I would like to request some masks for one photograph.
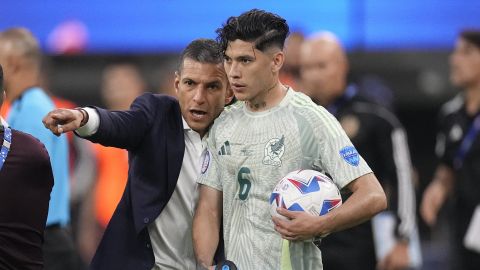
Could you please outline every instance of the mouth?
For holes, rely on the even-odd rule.
[[[246,87],[246,85],[244,84],[236,83],[232,83],[231,86],[233,91],[241,91],[245,89]]]
[[[207,114],[207,112],[200,110],[192,109],[191,108],[190,113],[194,120],[204,120],[206,118]]]

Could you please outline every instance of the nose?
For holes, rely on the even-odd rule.
[[[234,62],[225,67],[227,71],[229,77],[232,78],[236,79],[241,77],[241,73],[239,68],[239,64],[236,62]]]
[[[203,86],[198,86],[196,90],[195,91],[193,98],[193,101],[197,103],[198,104],[203,104],[206,100],[206,95],[207,89]]]

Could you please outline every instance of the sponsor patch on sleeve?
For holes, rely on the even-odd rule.
[[[340,156],[349,164],[353,166],[358,166],[360,160],[359,155],[355,147],[351,146],[346,146],[339,151]]]
[[[203,174],[208,170],[210,163],[210,152],[207,150],[204,155],[204,156],[201,168],[201,174]]]

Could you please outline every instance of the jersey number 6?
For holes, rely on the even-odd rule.
[[[247,199],[251,186],[251,181],[249,180],[250,176],[250,169],[246,167],[243,167],[239,170],[237,178],[240,186],[239,193],[239,198],[243,201]]]

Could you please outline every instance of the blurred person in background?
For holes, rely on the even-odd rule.
[[[47,218],[50,195],[54,181],[49,155],[43,144],[39,140],[28,134],[10,128],[7,122],[0,116],[0,244],[0,269],[15,269],[36,270],[44,269],[43,247],[45,226]],[[3,70],[0,64],[0,109],[5,98],[5,93],[3,89]]]
[[[0,33],[0,64],[4,67],[5,79],[5,88],[7,99],[11,105],[8,115],[7,121],[12,128],[31,134],[42,142],[49,153],[53,170],[54,181],[48,212],[48,217],[46,223],[44,249],[45,269],[76,269],[77,259],[71,234],[68,227],[70,222],[69,201],[69,163],[67,137],[63,136],[57,137],[43,128],[41,117],[55,108],[53,101],[39,85],[41,61],[41,52],[37,40],[27,29],[19,28],[10,28]]]
[[[80,250],[78,243],[83,240],[78,234],[80,223],[82,223],[81,210],[81,206],[87,195],[96,174],[96,160],[95,158],[93,144],[76,136],[72,133],[66,133],[69,152],[69,156],[70,210],[71,222],[70,222],[72,234],[79,258],[79,269],[85,268],[85,263],[82,265]],[[56,95],[51,91],[50,80],[53,75],[49,58],[44,57],[42,63],[40,74],[40,80],[39,84],[41,88],[45,90],[52,100],[56,108],[67,108],[72,109],[78,107],[73,101]]]
[[[83,261],[87,263],[91,261],[99,242],[119,202],[124,191],[128,175],[128,154],[126,150],[120,148],[108,147],[98,144],[93,144],[96,160],[96,175],[92,185],[84,198],[79,221],[77,241],[79,244],[79,251]],[[145,91],[146,85],[138,68],[133,64],[125,62],[108,65],[102,73],[101,88],[101,97],[107,109],[114,111],[120,111],[127,110],[135,99]],[[80,139],[76,135],[75,138]]]
[[[157,93],[162,94],[171,95],[169,96],[177,97],[176,92],[172,85],[174,85],[175,77],[175,72],[178,67],[178,61],[175,57],[175,59],[166,58],[161,61],[153,74],[154,77],[149,81],[152,81]]]
[[[302,32],[298,31],[293,31],[287,38],[285,42],[285,46],[284,50],[285,54],[285,59],[284,64],[280,71],[280,80],[282,83],[291,87],[294,89],[301,89],[300,70],[300,51],[301,45],[304,40],[304,36]]]
[[[104,145],[127,149],[129,154],[129,173],[126,187],[121,199],[107,227],[89,269],[120,269],[124,270],[153,269],[197,269],[192,243],[192,219],[198,196],[198,189],[195,181],[199,174],[200,160],[203,149],[202,139],[213,121],[220,113],[233,96],[222,64],[223,58],[218,45],[214,40],[199,39],[190,43],[181,54],[181,61],[176,72],[174,86],[178,96],[178,100],[170,96],[147,93],[137,98],[127,111],[110,111],[96,107],[81,108],[74,110],[60,109],[50,112],[44,119],[44,125],[56,135],[69,131],[75,131],[87,139]],[[222,253],[220,248],[217,259],[222,259]]]
[[[451,247],[454,254],[452,262],[451,269],[471,270],[480,268],[480,142],[479,138],[480,124],[480,29],[461,32],[456,42],[454,50],[450,58],[450,80],[453,85],[461,89],[459,94],[443,106],[440,112],[438,121],[439,125],[437,138],[436,153],[439,159],[439,163],[436,169],[433,179],[424,192],[420,208],[421,216],[428,225],[435,226],[439,211],[449,196],[453,198],[454,202],[453,212],[448,216],[453,226],[453,241]]]
[[[395,233],[393,241],[393,247],[386,252],[382,258],[377,260],[376,253],[380,247],[375,245],[374,233],[372,226],[378,216],[372,220],[346,230],[332,234],[322,240],[321,245],[323,261],[326,269],[344,270],[351,269],[393,269],[409,269],[412,259],[409,255],[408,244],[416,229],[415,210],[415,195],[412,179],[412,169],[406,135],[404,130],[396,116],[385,108],[360,95],[358,85],[347,83],[347,74],[349,70],[347,55],[340,42],[334,34],[327,32],[320,32],[307,40],[302,44],[300,59],[301,67],[300,72],[305,93],[311,97],[316,103],[325,107],[336,117],[351,140],[376,174],[387,195],[389,208],[386,210],[395,213]],[[348,200],[350,194],[342,194],[343,200]]]

